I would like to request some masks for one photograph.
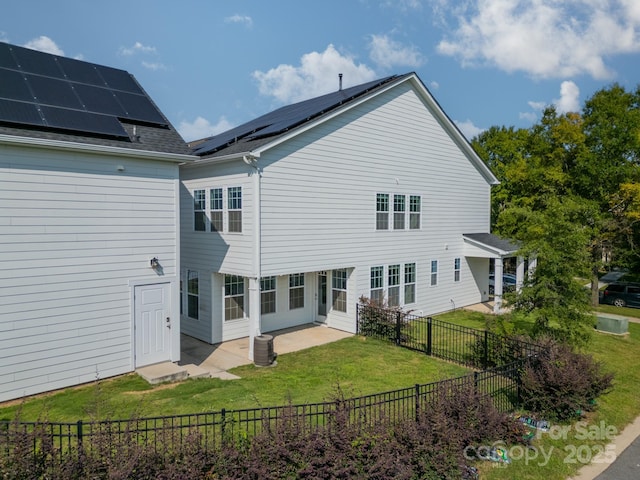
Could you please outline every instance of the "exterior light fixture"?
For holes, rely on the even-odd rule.
[[[150,267],[153,269],[155,269],[159,267],[159,259],[156,257],[154,257],[150,259]]]

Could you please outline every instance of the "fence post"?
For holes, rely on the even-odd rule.
[[[476,371],[473,372],[474,380],[474,393],[478,394],[478,372]]]
[[[432,317],[427,317],[427,337],[426,350],[426,354],[430,356],[432,355]]]
[[[222,407],[221,412],[221,442],[223,445],[226,441],[225,437],[226,423],[226,409]]]
[[[420,405],[420,386],[419,384],[415,384],[414,396],[415,402],[415,421],[417,422],[419,421]]]
[[[360,330],[360,304],[358,303],[356,303],[356,335],[358,335]]]
[[[486,370],[488,366],[488,332],[485,328],[484,333],[484,347],[483,366],[483,370]]]
[[[397,311],[399,312],[396,312],[396,317],[395,321],[396,325],[395,332],[395,341],[396,345],[401,345],[401,312]]]

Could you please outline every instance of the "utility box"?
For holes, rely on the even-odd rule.
[[[275,358],[273,343],[273,335],[259,335],[254,338],[254,362],[256,366],[270,366],[274,362]]]
[[[623,335],[628,333],[628,318],[623,316],[611,314],[602,314],[598,313],[597,316],[597,324],[596,329],[599,331],[612,334]]]

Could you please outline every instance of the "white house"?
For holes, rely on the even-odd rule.
[[[141,365],[180,359],[179,264],[179,164],[192,158],[182,139],[130,74],[119,70],[0,43],[0,401],[2,401],[128,372]]]
[[[490,247],[490,187],[498,182],[414,73],[382,79],[284,107],[219,135],[192,143],[197,161],[181,167],[181,239],[182,331],[212,344],[312,322],[352,332],[356,329],[356,306],[360,296],[375,298],[427,315],[488,300],[489,258],[501,258],[502,250]]]

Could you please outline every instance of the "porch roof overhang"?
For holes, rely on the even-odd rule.
[[[464,255],[468,257],[493,258],[502,258],[515,256],[520,248],[517,244],[493,234],[487,233],[472,233],[468,234],[463,234],[464,246]]]

